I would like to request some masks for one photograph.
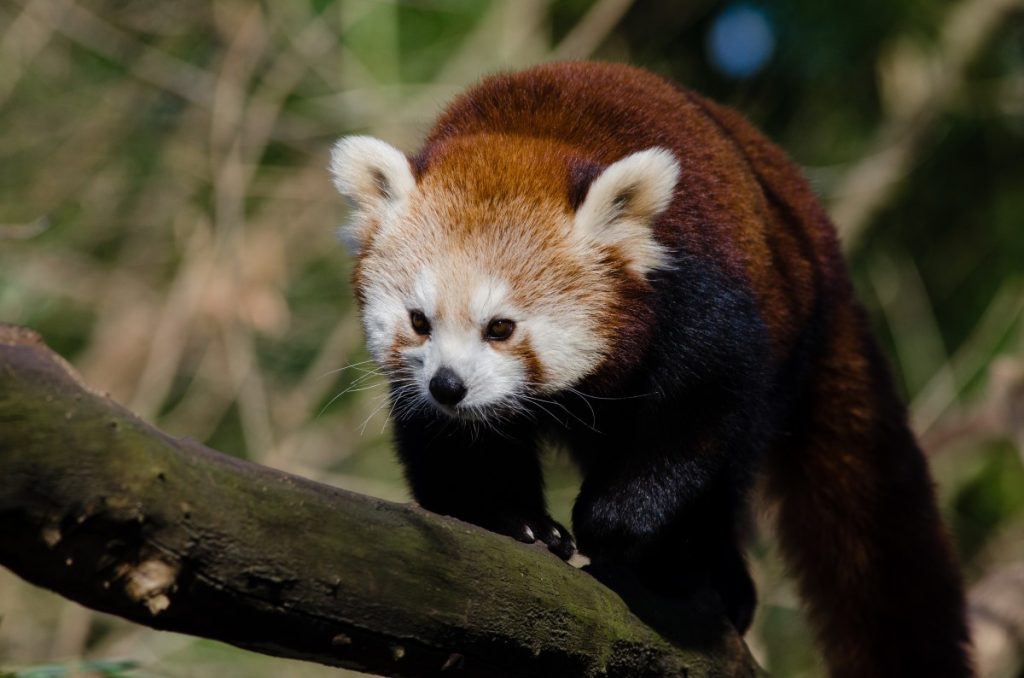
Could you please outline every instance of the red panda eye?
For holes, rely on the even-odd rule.
[[[410,319],[411,325],[415,333],[422,336],[429,335],[431,330],[430,322],[422,312],[417,310],[412,310],[410,313]]]
[[[515,328],[515,322],[508,319],[494,319],[488,325],[485,334],[485,339],[493,341],[503,341],[508,339],[512,334]]]

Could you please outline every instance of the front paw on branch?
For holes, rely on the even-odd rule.
[[[564,560],[568,560],[576,550],[576,545],[569,530],[546,514],[535,514],[528,516],[507,513],[496,516],[492,524],[487,526],[494,531],[511,536],[516,539],[525,543],[533,543],[538,540],[545,544],[550,551]]]

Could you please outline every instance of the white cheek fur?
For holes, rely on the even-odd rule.
[[[566,307],[562,312],[532,316],[521,325],[529,332],[532,347],[545,377],[545,383],[538,388],[542,392],[551,393],[571,386],[590,374],[600,364],[606,349],[604,343],[594,328],[595,320],[577,309]]]
[[[379,364],[384,364],[388,357],[388,351],[398,333],[402,330],[399,324],[408,314],[402,302],[396,297],[380,286],[371,286],[366,291],[363,312],[363,324],[369,353]]]

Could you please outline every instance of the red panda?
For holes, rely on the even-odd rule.
[[[340,235],[356,254],[353,282],[370,352],[389,377],[398,455],[419,504],[525,541],[540,540],[565,559],[577,548],[595,564],[627,568],[653,589],[671,594],[702,585],[716,590],[731,621],[741,633],[751,621],[756,598],[737,534],[753,480],[761,472],[777,510],[780,542],[808,607],[832,677],[971,676],[961,577],[935,502],[926,462],[907,424],[905,410],[849,282],[832,225],[795,165],[739,115],[650,73],[623,64],[556,63],[487,78],[455,99],[437,120],[419,153],[411,157],[369,136],[342,138],[333,150],[331,169],[336,186],[354,209]],[[538,458],[539,441],[553,438],[567,446],[584,477],[572,514],[574,538],[546,510]]]

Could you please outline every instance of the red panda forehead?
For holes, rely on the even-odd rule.
[[[454,313],[472,315],[465,319],[477,322],[485,318],[476,316],[482,313],[508,314],[541,312],[552,304],[579,303],[578,296],[585,291],[602,287],[594,268],[583,261],[562,236],[553,235],[554,228],[545,235],[543,229],[523,218],[503,226],[487,224],[474,229],[466,229],[457,242],[433,241],[432,249],[419,258],[430,263],[425,266],[437,280],[441,298],[449,301],[448,308]],[[480,305],[481,293],[488,301]]]
[[[420,157],[418,183],[426,195],[459,197],[465,208],[487,209],[497,207],[504,203],[532,204],[539,208],[567,213],[572,211],[570,177],[574,156],[571,148],[558,141],[498,134],[475,134],[446,140],[429,147]]]
[[[577,310],[590,314],[594,308],[610,306],[614,282],[590,250],[582,250],[570,237],[571,215],[539,215],[535,207],[521,201],[504,202],[501,213],[473,214],[450,205],[440,205],[426,196],[410,205],[411,213],[368,250],[360,264],[365,270],[361,280],[384,281],[410,304],[423,306],[423,310],[467,326],[487,320],[483,315],[549,314],[554,307],[561,313]]]

